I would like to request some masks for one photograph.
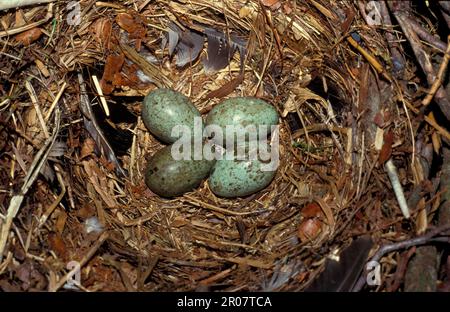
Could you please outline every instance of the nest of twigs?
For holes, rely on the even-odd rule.
[[[360,236],[365,236],[365,245],[352,253],[353,262],[340,270],[354,283],[365,266],[365,260],[376,252],[376,247],[398,241],[404,244],[378,255],[383,279],[375,286],[339,285],[338,289],[402,290],[412,246],[435,239],[442,231],[436,230],[418,242],[409,240],[437,224],[449,224],[436,217],[445,191],[439,191],[442,142],[450,138],[445,126],[445,91],[442,86],[425,94],[436,80],[444,85],[447,56],[439,35],[445,25],[433,28],[429,18],[419,16],[409,2],[379,2],[375,16],[366,2],[292,1],[111,1],[107,3],[86,0],[71,8],[67,1],[1,10],[0,95],[0,290],[17,290],[162,291],[173,290],[247,291],[305,290],[325,268],[325,259],[338,254]],[[223,99],[238,96],[255,96],[275,105],[280,115],[280,162],[275,179],[266,189],[244,198],[226,199],[215,196],[205,182],[196,190],[172,199],[159,198],[146,187],[143,174],[147,160],[163,145],[148,132],[139,116],[143,95],[158,87],[168,87],[187,95],[203,115]],[[226,58],[215,59],[214,45],[226,48]],[[422,5],[429,11],[440,11],[445,22],[447,10]],[[400,190],[393,190],[392,175],[397,177]],[[443,280],[446,275],[436,267],[436,278]],[[336,290],[319,283],[315,290]],[[80,269],[79,284],[71,276]]]

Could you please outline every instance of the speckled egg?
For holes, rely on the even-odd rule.
[[[216,135],[212,135],[212,139],[218,144],[224,145],[227,134],[227,126],[241,127],[254,126],[257,131],[266,130],[266,131],[260,133],[266,136],[271,132],[271,126],[277,125],[279,116],[276,109],[271,105],[263,100],[252,97],[236,97],[225,100],[214,107],[209,113],[206,120],[206,126],[216,125],[222,128],[223,137],[222,140],[218,139]],[[239,130],[235,132],[234,139],[236,143],[237,137]],[[244,138],[248,141],[250,137],[247,136]],[[258,134],[254,139],[260,139]]]
[[[163,148],[155,153],[148,162],[145,174],[145,182],[151,191],[163,197],[174,197],[193,190],[208,176],[214,166],[215,160],[205,160],[207,159],[194,160],[193,153],[190,159],[175,160],[172,153],[172,145]]]
[[[248,157],[248,148],[246,152],[247,159],[243,160],[238,159],[235,151],[226,151],[222,158],[217,161],[210,176],[208,181],[211,191],[218,196],[229,198],[236,197],[241,197],[249,195],[259,191],[267,187],[273,179],[276,173],[277,162],[274,167],[274,163],[270,161],[264,161],[258,158],[254,158]],[[271,148],[267,146],[269,152]],[[231,152],[233,157],[229,157]]]
[[[194,122],[194,118],[197,117],[203,127],[200,113],[187,97],[180,93],[169,89],[160,88],[149,93],[144,99],[142,106],[142,118],[145,125],[152,134],[160,140],[166,143],[173,143],[181,137],[172,135],[172,130],[175,126],[180,125],[189,127],[191,130],[191,135],[193,135]]]

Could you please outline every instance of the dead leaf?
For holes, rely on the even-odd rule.
[[[375,116],[374,118],[374,122],[378,127],[383,128],[384,123],[384,119],[382,114],[380,113],[382,112],[378,112]]]
[[[56,233],[50,233],[48,236],[48,241],[52,250],[56,253],[59,257],[64,258],[66,254],[67,250],[66,251],[66,246],[61,236],[62,235],[60,235]]]
[[[66,212],[62,210],[58,210],[58,215],[55,226],[57,232],[60,236],[63,233],[64,229],[68,216]]]
[[[90,155],[94,152],[95,146],[95,141],[91,138],[87,138],[83,143],[80,154],[80,159],[84,159],[86,157]]]
[[[42,34],[42,30],[39,28],[34,28],[19,34],[15,37],[18,42],[24,44],[22,45],[28,46],[32,43],[39,39]]]
[[[281,1],[279,0],[261,0],[261,2],[264,6],[269,7],[273,10],[278,9],[281,5]]]
[[[208,93],[205,97],[205,99],[217,98],[221,98],[226,96],[229,94],[242,82],[244,77],[242,73],[239,76],[231,80],[221,87]]]
[[[283,10],[286,15],[288,15],[292,13],[293,11],[293,10],[290,4],[286,3],[283,6]]]
[[[301,213],[304,218],[311,218],[318,217],[322,215],[322,210],[318,204],[316,203],[308,203],[301,211]]]
[[[76,216],[82,218],[82,219],[86,219],[95,215],[96,211],[94,206],[90,204],[84,204],[81,208],[76,211]]]
[[[383,145],[379,155],[379,164],[384,164],[391,156],[392,150],[392,146],[394,138],[392,131],[387,131],[384,133],[383,140]]]
[[[123,54],[118,55],[109,55],[106,59],[106,61],[102,78],[100,82],[101,88],[105,95],[109,94],[113,91],[116,86],[114,83],[116,79],[116,77],[120,72],[124,63],[125,58]]]
[[[188,220],[180,216],[179,216],[175,218],[173,222],[171,222],[171,226],[177,228],[178,228],[190,223]]]
[[[23,10],[19,9],[16,11],[15,18],[15,27],[20,27],[26,24],[25,18],[24,15]]]
[[[96,20],[92,26],[91,31],[93,34],[93,36],[104,48],[109,49],[110,47],[110,43],[112,28],[112,24],[109,19],[105,18],[98,18],[100,19]]]
[[[116,21],[118,25],[129,33],[129,38],[132,39],[142,39],[144,38],[146,33],[146,29],[142,20],[138,15],[134,15],[134,16],[128,13],[119,13],[116,18]]]

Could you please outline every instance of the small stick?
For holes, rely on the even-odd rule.
[[[7,1],[2,1],[0,4],[0,10],[6,10],[12,8],[17,8],[25,6],[43,3],[47,3],[57,1],[55,0],[11,0]]]
[[[422,102],[423,105],[427,106],[431,101],[438,89],[442,84],[443,77],[446,71],[448,63],[450,58],[449,53],[450,55],[450,34],[447,39],[448,43],[447,48],[444,55],[444,58],[440,66],[437,77],[436,78],[433,83],[432,87],[431,87],[429,92]]]
[[[377,59],[368,52],[361,47],[351,36],[347,36],[346,39],[350,44],[352,46],[360,52],[366,59],[376,70],[378,73],[383,75],[383,77],[389,81],[392,81],[392,79],[389,75],[384,69],[382,65],[379,63]]]
[[[9,236],[9,232],[11,228],[13,219],[17,216],[21,205],[28,191],[34,183],[50,152],[59,131],[61,115],[58,108],[55,115],[55,125],[52,136],[46,139],[42,148],[37,153],[34,158],[24,179],[24,181],[18,194],[13,196],[10,201],[5,220],[0,222],[0,261],[2,261],[4,250]]]
[[[97,91],[100,98],[100,101],[107,117],[111,116],[110,115],[110,113],[108,105],[102,91],[100,84],[96,75],[92,75],[92,79],[96,88]]]
[[[54,168],[56,172],[57,179],[61,187],[61,192],[57,197],[55,201],[50,205],[44,213],[39,220],[39,225],[38,223],[37,229],[41,228],[44,223],[45,225],[45,223],[56,208],[60,203],[64,196],[66,192],[66,188],[61,174],[61,170],[59,169],[57,165],[55,165]]]
[[[53,14],[52,13],[53,5],[51,2],[48,7],[47,13],[45,17],[41,20],[30,24],[15,28],[3,31],[0,31],[0,38],[4,37],[5,36],[9,36],[23,32],[34,28],[46,23],[47,22],[52,18]]]
[[[64,82],[57,95],[53,101],[48,112],[47,113],[44,119],[47,122],[50,117],[50,116],[59,100],[61,98],[62,94],[66,87],[66,82]]]
[[[31,99],[33,105],[36,111],[37,116],[43,130],[45,138],[49,138],[49,133],[41,111],[39,106],[37,102],[37,97],[35,93],[34,89],[28,80],[25,81],[25,86],[28,92]]]
[[[407,240],[386,245],[380,247],[373,257],[371,258],[369,262],[374,261],[379,262],[383,256],[389,253],[402,249],[404,249],[419,245],[424,245],[438,235],[449,230],[450,229],[450,225],[446,224],[420,236]],[[362,274],[352,290],[353,292],[357,292],[361,290],[364,286],[366,282],[366,274]]]
[[[77,271],[81,269],[92,257],[99,248],[109,236],[108,232],[103,232],[93,246],[90,249],[83,257],[79,262],[79,267],[77,266],[75,267],[66,274],[62,279],[58,281],[58,283],[49,289],[49,292],[55,292],[60,288],[73,276],[77,273]]]
[[[385,163],[385,168],[387,172],[391,182],[393,189],[394,193],[396,197],[401,210],[405,218],[408,219],[410,218],[410,214],[407,202],[404,195],[403,189],[400,183],[396,168],[392,160],[392,158],[391,158]]]

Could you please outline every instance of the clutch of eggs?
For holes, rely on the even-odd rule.
[[[272,127],[278,123],[278,113],[273,106],[262,100],[251,97],[237,97],[228,99],[218,104],[211,110],[206,119],[206,126],[212,126],[221,131],[221,136],[214,135],[211,141],[224,147],[230,147],[225,140],[230,137],[234,139],[230,149],[226,151],[222,158],[216,161],[203,158],[191,158],[178,160],[173,157],[172,150],[172,145],[165,147],[154,154],[148,162],[145,174],[145,181],[148,187],[155,193],[164,197],[172,197],[181,195],[196,188],[209,176],[209,185],[212,192],[218,196],[230,198],[250,195],[267,187],[275,176],[276,168],[267,168],[267,163],[258,158],[249,158],[255,145],[250,143],[245,127],[250,126],[259,134],[253,136],[266,150],[271,148],[264,140],[271,133]],[[181,136],[173,135],[172,130],[176,125],[182,125],[188,128],[194,134],[195,121],[199,119],[203,136],[204,125],[200,113],[187,97],[178,92],[167,89],[158,89],[151,92],[145,97],[142,107],[142,116],[144,124],[153,135],[164,143],[175,143]],[[244,146],[245,154],[238,159],[234,157],[238,145]],[[227,133],[227,126],[234,127],[236,133]],[[243,137],[244,141],[236,142],[236,139]],[[204,136],[199,140],[203,142]]]

